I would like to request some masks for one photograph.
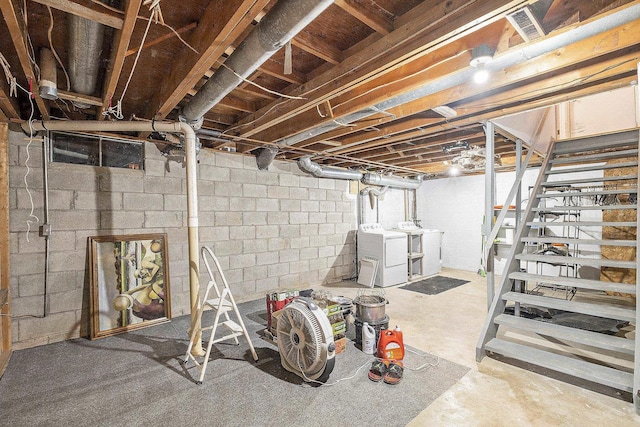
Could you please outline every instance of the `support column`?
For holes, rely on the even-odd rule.
[[[493,242],[488,241],[493,226],[493,222],[495,201],[495,168],[494,157],[495,153],[494,124],[489,121],[485,123],[486,144],[485,148],[486,152],[485,173],[485,209],[484,234],[483,238],[485,247],[491,246]],[[487,294],[487,308],[489,309],[494,298],[495,290],[494,251],[490,250],[487,255],[486,264]]]

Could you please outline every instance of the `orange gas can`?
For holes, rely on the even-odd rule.
[[[402,360],[404,357],[404,348],[402,331],[396,326],[395,330],[382,330],[379,338],[377,350],[377,357],[385,359],[396,360]]]

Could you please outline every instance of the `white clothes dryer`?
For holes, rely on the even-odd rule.
[[[357,254],[357,258],[359,262],[364,258],[368,259],[372,258],[378,260],[378,267],[374,285],[380,287],[384,287],[391,286],[407,282],[408,265],[407,261],[407,234],[402,232],[385,230],[379,223],[367,223],[360,225],[357,234],[357,241],[358,247]]]

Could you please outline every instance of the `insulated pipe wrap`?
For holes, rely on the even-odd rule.
[[[260,22],[227,59],[224,66],[220,67],[183,109],[181,113],[181,118],[188,123],[195,122],[200,118],[242,82],[242,78],[246,78],[250,75],[262,64],[328,7],[332,4],[334,0],[279,0]]]

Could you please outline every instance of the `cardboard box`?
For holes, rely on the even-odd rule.
[[[337,354],[344,352],[346,349],[346,344],[347,340],[346,337],[341,338],[341,339],[334,341],[336,349],[335,352]]]

